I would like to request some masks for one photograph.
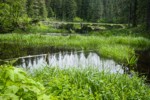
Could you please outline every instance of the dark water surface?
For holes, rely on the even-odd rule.
[[[150,49],[146,49],[148,50],[140,51],[136,51],[137,54],[139,58],[137,62],[137,66],[136,71],[139,72],[140,76],[144,75],[145,76],[147,77],[147,81],[150,82]]]
[[[68,49],[66,49],[58,48],[46,46],[42,47],[32,47],[34,46],[29,47],[25,47],[21,44],[17,43],[17,44],[0,43],[0,59],[5,60],[3,59],[8,59],[21,57],[31,55],[36,55],[50,53],[55,53],[61,51],[72,51]]]

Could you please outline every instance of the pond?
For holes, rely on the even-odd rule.
[[[56,66],[62,68],[75,67],[79,68],[92,67],[98,67],[100,71],[101,70],[104,70],[109,71],[115,73],[119,72],[120,73],[124,73],[124,71],[121,65],[118,64],[114,61],[110,59],[105,59],[101,58],[98,54],[92,51],[88,52],[78,51],[74,51],[51,47],[44,47],[40,48],[36,47],[31,47],[25,48],[18,44],[17,45],[4,43],[5,44],[0,44],[0,64],[4,64],[6,62],[13,63],[14,66],[18,67],[22,67],[26,69],[30,69],[30,70],[39,68],[45,66]]]
[[[119,73],[123,74],[124,72],[121,65],[117,64],[115,61],[101,58],[99,55],[94,52],[90,52],[86,53],[82,51],[74,51],[70,52],[61,52],[48,54],[36,55],[32,56],[20,57],[16,63],[15,62],[15,66],[20,67],[24,67],[22,68],[33,70],[31,69],[36,69],[41,67],[50,66],[56,66],[60,68],[67,68],[74,67],[78,68],[95,67],[99,67],[97,68],[101,71],[108,71],[112,73]]]
[[[71,50],[66,50],[62,48],[48,47],[27,47],[29,48],[24,47],[20,44],[15,45],[15,44],[0,43],[0,64],[4,64],[6,62],[13,63],[14,66],[18,67],[22,67],[29,70],[37,69],[42,67],[49,66],[56,66],[61,68],[76,67],[84,68],[87,67],[98,67],[100,71],[101,70],[104,70],[109,71],[113,73],[118,73],[116,72],[123,73],[124,73],[124,70],[123,70],[121,65],[118,64],[114,61],[110,59],[105,59],[101,58],[98,54],[92,51],[85,52],[81,51]]]
[[[90,66],[91,67],[98,67],[100,71],[101,70],[104,70],[109,71],[112,73],[123,73],[129,70],[128,69],[128,68],[118,64],[114,61],[111,59],[105,59],[101,57],[101,56],[94,52],[89,52],[66,50],[61,48],[49,47],[27,47],[29,48],[24,47],[20,44],[15,45],[15,44],[0,43],[0,64],[4,64],[8,60],[10,59],[17,58],[16,62],[12,64],[15,65],[17,67],[22,67],[30,70],[45,66],[56,66],[62,68],[75,67],[80,68],[78,67],[82,68]],[[137,54],[139,58],[135,67],[136,67],[135,70],[136,71],[138,72],[140,76],[143,75],[145,75],[147,77],[147,81],[150,80],[150,49],[143,51],[136,51],[136,55]]]

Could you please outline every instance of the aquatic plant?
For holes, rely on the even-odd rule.
[[[138,56],[137,58],[135,55],[130,58],[127,58],[127,65],[125,66],[128,66],[130,70],[134,70],[136,68],[136,64],[138,60]]]

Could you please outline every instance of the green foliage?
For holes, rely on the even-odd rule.
[[[76,17],[72,20],[75,22],[83,22],[83,18],[82,20],[80,17]]]
[[[28,76],[27,76],[26,72],[18,68],[17,68],[10,66],[6,65],[8,66],[0,66],[0,99],[3,100],[21,100],[19,99],[28,100],[42,100],[46,98],[50,98],[44,94],[45,90],[45,89],[42,84],[39,84],[41,83],[35,81]]]
[[[123,75],[118,73],[114,74],[112,74],[108,72],[103,72],[105,71],[99,72],[98,68],[88,67],[86,69],[78,68],[61,69],[56,67],[52,68],[46,67],[44,69],[36,70],[33,75],[33,77],[37,80],[42,82],[46,88],[46,93],[52,95],[50,96],[56,99],[57,99],[84,100],[95,100],[93,99],[100,100],[126,100],[135,99],[135,100],[139,99],[146,100],[150,99],[150,88],[144,84],[144,83],[143,79],[138,78],[136,74],[131,77],[127,76],[129,75],[123,74]]]
[[[71,21],[79,22],[80,21],[89,21],[93,22],[114,23],[123,23],[128,24],[129,27],[132,26],[134,27],[140,25],[145,25],[145,29],[149,30],[150,22],[150,18],[149,9],[150,11],[149,4],[150,4],[148,0],[143,1],[137,0],[109,0],[16,0],[14,1],[10,0],[4,1],[6,0],[1,0],[0,3],[0,16],[1,14],[0,23],[0,32],[10,32],[16,29],[26,30],[24,28],[28,26],[26,23],[26,20],[22,20],[21,24],[19,21],[23,18],[21,17],[27,16],[33,20],[44,20],[48,17],[49,18],[53,17],[58,20]],[[23,29],[22,26],[24,27]]]
[[[6,2],[0,1],[0,16],[1,14],[0,21],[0,32],[8,32],[13,30],[19,27],[19,20],[24,14],[25,16],[25,4],[26,0],[16,0],[15,2],[11,0],[7,0]]]
[[[127,63],[128,65],[127,66],[132,70],[136,69],[135,68],[135,64],[136,64],[138,60],[138,56],[137,58],[135,55],[130,58],[127,58]]]
[[[45,3],[45,0],[27,0],[27,6],[26,4],[27,12],[28,16],[33,19],[36,20],[44,20],[47,16],[47,11]]]
[[[39,24],[32,26],[30,26],[28,27],[26,32],[29,33],[43,33],[41,34],[46,33],[67,33],[67,30],[63,29],[58,29],[50,25],[44,25],[40,23]]]
[[[3,31],[7,31],[9,27],[10,29],[11,26],[11,22],[8,21],[10,20],[5,20],[9,18],[9,5],[4,3],[0,3],[0,10],[1,8],[0,13],[1,16],[0,21],[0,30]],[[4,13],[4,11],[5,11],[5,12]]]
[[[63,19],[70,21],[68,20],[70,20],[71,22],[76,15],[76,12],[77,8],[75,0],[64,0],[64,4],[63,7],[64,5],[63,9],[64,7],[63,11],[64,9],[63,14]]]

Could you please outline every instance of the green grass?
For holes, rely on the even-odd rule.
[[[136,74],[131,77],[129,75],[116,73],[117,74],[111,74],[108,72],[99,72],[97,68],[87,67],[86,69],[74,68],[66,69],[62,69],[55,67],[51,68],[45,67],[42,69],[36,70],[32,76],[35,80],[39,81],[43,84],[46,89],[46,93],[47,95],[51,95],[51,98],[55,100],[59,99],[74,100],[132,100],[130,99],[139,100],[149,100],[150,98],[150,88],[144,84],[144,80],[142,78],[138,78]]]
[[[103,71],[99,72],[97,68],[93,67],[88,67],[84,69],[80,68],[75,68],[61,69],[57,67],[43,67],[42,69],[34,70],[33,69],[32,73],[25,71],[21,70],[23,69],[13,67],[9,65],[3,65],[5,66],[0,66],[0,99],[3,100],[21,100],[19,99],[26,100],[149,100],[150,98],[150,87],[144,83],[145,78],[140,78],[134,73],[131,78],[131,76],[126,74],[120,74],[118,73],[112,74],[106,71]]]
[[[105,30],[104,30],[96,32],[90,32],[90,35],[94,35],[95,36],[96,35],[101,36],[105,36],[109,37],[110,36],[128,36],[139,37],[139,36],[143,37],[150,38],[149,32],[147,31],[145,31],[147,30],[142,28],[142,27],[138,27],[134,28],[130,28],[116,29],[115,28],[113,29],[107,30],[109,29]]]
[[[128,36],[108,36],[110,37],[104,36],[86,36],[74,35],[63,37],[65,36],[47,36],[32,34],[28,35],[24,34],[3,34],[5,35],[0,35],[0,42],[3,43],[14,44],[18,44],[24,48],[29,47],[39,47],[52,46],[56,48],[60,48],[78,50],[93,50],[97,52],[102,56],[109,58],[112,58],[118,61],[119,62],[127,62],[127,59],[129,59],[133,56],[135,55],[135,50],[140,49],[145,49],[150,47],[150,40],[146,38],[139,36],[140,37]]]
[[[30,26],[27,27],[26,31],[23,32],[26,33],[34,33],[32,34],[39,33],[43,34],[46,33],[68,33],[68,31],[64,29],[60,29],[56,28],[51,25],[44,25],[40,23],[39,24]],[[21,33],[24,31],[20,30],[16,30],[13,32],[17,33]]]

